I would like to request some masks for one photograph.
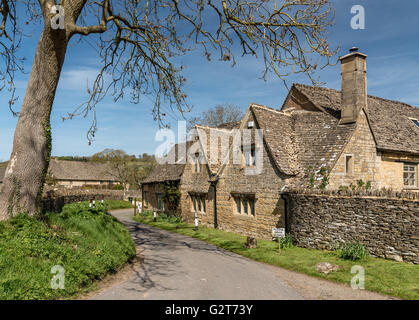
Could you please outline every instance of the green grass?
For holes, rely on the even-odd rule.
[[[199,227],[198,231],[193,231],[193,225],[182,222],[177,222],[173,219],[168,219],[160,216],[155,223],[151,213],[147,212],[141,216],[133,217],[136,221],[156,227],[196,238],[257,261],[266,263],[313,276],[349,285],[353,276],[350,269],[355,265],[361,265],[365,270],[365,289],[405,299],[419,299],[419,266],[413,264],[393,261],[376,258],[370,256],[357,261],[350,261],[339,258],[336,252],[300,248],[295,246],[286,249],[282,249],[279,255],[278,250],[278,242],[263,240],[258,240],[258,249],[248,249],[244,247],[246,237],[233,233],[211,228]],[[315,270],[315,265],[320,262],[327,262],[338,265],[340,269],[327,275],[319,273]]]
[[[111,210],[120,209],[133,208],[133,206],[129,201],[119,200],[104,200],[104,205],[107,211]],[[95,205],[100,207],[101,204],[99,199]]]
[[[132,239],[124,226],[102,208],[90,209],[88,202],[65,205],[61,213],[48,213],[39,218],[29,217],[23,214],[6,221],[0,222],[0,299],[45,299],[72,298],[95,287],[95,281],[102,278],[109,273],[116,271],[135,256],[135,249]],[[65,272],[65,289],[52,289],[50,284],[53,276],[50,269],[55,265],[61,265]],[[110,201],[107,208],[126,207],[126,203]]]

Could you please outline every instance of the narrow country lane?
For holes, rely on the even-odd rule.
[[[135,272],[126,280],[103,290],[91,297],[93,299],[134,299],[138,300],[151,299],[201,299],[205,300],[220,299],[244,299],[313,299],[382,299],[386,297],[370,292],[357,292],[348,287],[274,267],[248,259],[193,238],[158,229],[135,222],[131,219],[133,212],[129,210],[116,210],[113,215],[123,222],[132,235],[140,257],[134,268]],[[302,294],[305,288],[307,286],[307,294]]]

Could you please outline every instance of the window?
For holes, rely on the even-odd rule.
[[[414,187],[417,186],[417,166],[418,165],[414,164],[405,163],[404,165],[403,180],[404,186],[410,187]]]
[[[240,214],[241,212],[241,200],[240,198],[236,198],[236,212]]]
[[[157,201],[157,209],[160,211],[164,212],[165,210],[164,194],[158,193],[157,195],[156,193]]]
[[[194,171],[195,173],[198,172],[198,165],[199,161],[198,158],[195,158],[194,161]]]
[[[257,154],[256,149],[254,145],[252,145],[250,149],[246,148],[242,148],[243,163],[245,167],[251,167],[256,166],[256,160]]]
[[[251,149],[252,165],[252,166],[256,166],[256,151],[254,147]]]
[[[345,155],[345,173],[348,174],[353,174],[353,156],[351,155]]]
[[[144,206],[147,207],[148,207],[149,203],[148,191],[144,191]]]
[[[199,153],[196,153],[195,155],[193,168],[193,172],[196,173],[202,172],[203,166],[200,160]]]
[[[206,196],[204,195],[191,195],[192,207],[192,211],[196,212],[205,213],[206,211]]]
[[[244,198],[243,200],[242,198],[243,213],[247,215],[248,213],[248,202],[246,198]]]
[[[235,199],[236,214],[247,215],[255,216],[255,199],[250,197],[238,196]]]
[[[250,211],[251,215],[254,216],[255,216],[255,206],[254,199],[250,199],[249,201]]]

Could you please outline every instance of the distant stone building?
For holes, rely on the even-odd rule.
[[[187,164],[158,165],[154,172],[145,182],[150,193],[142,198],[149,201],[157,194],[162,199],[162,192],[151,189],[150,183],[176,180],[182,195],[178,210],[185,221],[193,222],[196,212],[200,223],[260,238],[270,238],[273,227],[287,228],[286,201],[282,196],[287,190],[294,188],[324,188],[328,189],[351,188],[358,185],[367,185],[372,189],[390,188],[396,191],[419,191],[418,169],[419,159],[419,108],[402,103],[367,95],[366,55],[358,52],[352,52],[340,58],[342,91],[299,84],[293,85],[280,110],[252,103],[241,122],[213,128],[195,126],[199,133],[188,147]],[[228,153],[221,156],[218,143],[220,139],[228,139]],[[262,144],[255,144],[256,129],[263,131]],[[250,145],[244,145],[243,138],[250,129],[251,135]],[[240,153],[241,161],[234,163],[234,156]],[[238,148],[233,142],[235,138],[242,139]],[[216,159],[214,159],[214,145],[210,142],[215,140]],[[253,170],[256,174],[248,174]]]
[[[48,171],[48,175],[53,179],[56,185],[68,188],[88,186],[107,188],[119,183],[117,176],[113,171],[109,164],[105,163],[94,162],[72,161],[61,160],[55,159],[51,159]]]

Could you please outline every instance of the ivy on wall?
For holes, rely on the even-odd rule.
[[[161,188],[164,193],[163,199],[165,202],[169,211],[170,212],[174,212],[177,210],[180,200],[181,196],[181,192],[179,190],[176,182],[170,181],[168,181],[161,184]]]

